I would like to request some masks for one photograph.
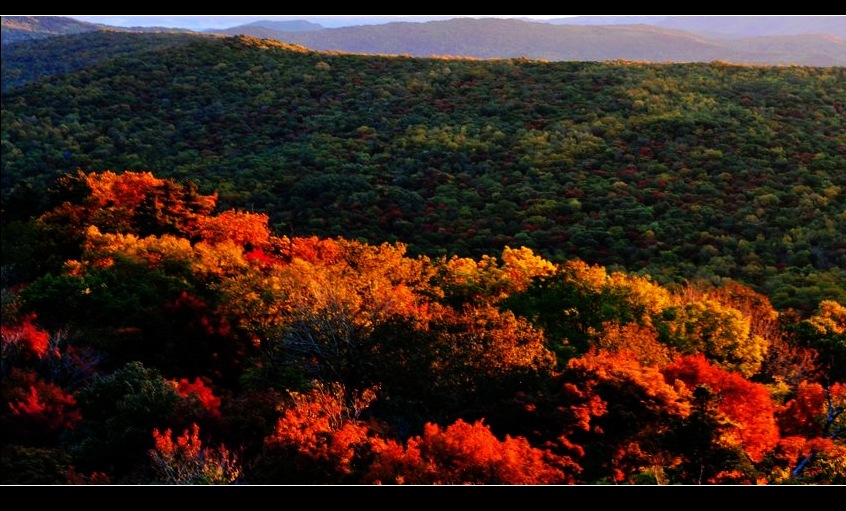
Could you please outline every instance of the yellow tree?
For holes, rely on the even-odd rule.
[[[738,372],[746,377],[756,374],[760,369],[768,350],[769,342],[761,336],[752,333],[750,316],[746,316],[736,309],[726,306],[716,300],[705,299],[695,301],[685,302],[665,310],[660,318],[658,326],[663,341],[680,352],[687,355],[703,354],[720,367]]]

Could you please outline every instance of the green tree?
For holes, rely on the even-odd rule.
[[[163,378],[158,371],[146,367],[140,363],[132,362],[112,373],[97,376],[91,384],[79,392],[77,400],[83,418],[73,435],[70,448],[75,466],[84,472],[101,471],[110,474],[115,481],[134,482],[147,458],[147,451],[153,447],[152,431],[157,428],[163,430],[168,427],[176,407],[178,396],[175,385]]]

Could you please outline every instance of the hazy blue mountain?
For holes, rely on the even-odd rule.
[[[742,51],[759,55],[770,55],[773,60],[777,60],[784,64],[794,63],[799,65],[822,66],[841,66],[846,65],[846,39],[835,37],[837,36],[808,34],[802,35],[768,36],[737,39],[732,41],[732,46]]]
[[[372,54],[398,54],[422,57],[435,56],[461,56],[480,59],[521,57],[554,61],[586,61],[637,60],[657,62],[708,62],[718,60],[737,63],[775,65],[794,64],[817,66],[846,65],[846,41],[834,38],[806,37],[775,38],[753,41],[742,39],[713,39],[680,30],[644,25],[617,25],[609,26],[563,25],[498,18],[476,19],[464,18],[423,23],[389,23],[380,25],[349,27],[310,32],[279,32],[274,34],[264,31],[262,37],[298,44],[317,50]]]
[[[50,16],[3,16],[0,20],[2,24],[2,45],[26,41],[44,39],[59,36],[73,35],[98,32],[166,33],[193,33],[188,29],[157,26],[137,27],[121,27],[85,22],[66,17]]]
[[[661,26],[705,34],[718,34],[728,36],[741,37],[817,34],[827,34],[846,38],[846,16],[728,16],[694,17],[680,16],[665,19]]]
[[[0,39],[2,44],[39,39],[61,35],[77,34],[102,30],[103,26],[91,23],[81,22],[70,18],[51,16],[3,16],[0,20]]]
[[[580,16],[550,20],[554,24],[581,25],[602,25],[645,24],[667,28],[683,30],[711,37],[745,37],[799,35],[808,34],[827,34],[846,38],[846,16],[791,16],[757,15],[755,16]]]
[[[270,20],[262,20],[222,30],[209,30],[209,32],[226,35],[249,35],[257,37],[266,37],[274,32],[312,32],[326,29],[322,25],[305,20],[278,21]]]
[[[289,32],[283,32],[262,26],[258,25],[244,25],[227,29],[215,29],[206,31],[205,33],[226,36],[237,36],[241,35],[250,36],[262,39],[280,39],[280,34]]]
[[[660,17],[656,16],[585,16],[545,21],[491,18],[459,18],[425,22],[415,21],[384,22],[391,19],[409,19],[402,16],[375,16],[351,19],[348,15],[284,20],[261,20],[211,32],[227,35],[244,35],[298,44],[317,50],[372,54],[410,55],[419,57],[440,56],[458,56],[481,59],[522,57],[550,61],[593,61],[630,60],[660,62],[709,62],[717,60],[745,64],[776,65],[846,66],[846,16],[783,17],[703,16]],[[158,27],[118,27],[80,22],[72,19],[41,16],[3,17],[3,42],[45,38],[60,35],[99,31],[142,32],[190,32],[185,29],[173,29]],[[338,28],[326,28],[345,21],[360,24]],[[317,18],[325,21],[326,25],[314,23]]]

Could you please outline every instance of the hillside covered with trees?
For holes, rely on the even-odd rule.
[[[576,258],[606,267],[649,275],[665,285],[693,280],[742,282],[767,295],[778,309],[796,308],[808,314],[824,299],[846,302],[846,193],[845,68],[731,66],[722,64],[551,63],[516,60],[486,61],[376,57],[321,53],[262,39],[203,39],[164,50],[131,55],[6,91],[2,97],[2,182],[4,226],[45,212],[46,187],[68,171],[150,170],[160,177],[193,180],[204,194],[218,193],[221,206],[267,214],[274,232],[293,236],[345,237],[373,243],[404,242],[412,255],[480,257],[523,245],[554,263]],[[15,254],[3,254],[7,274],[26,280]]]
[[[846,88],[846,68],[532,61],[349,55],[249,37],[95,33],[4,45],[0,179],[2,194],[0,484],[431,485],[829,485],[846,483]]]
[[[96,66],[112,58],[131,55],[141,56],[148,52],[153,52],[194,41],[204,36],[193,34],[162,34],[158,33],[130,34],[112,31],[98,31],[76,35],[67,35],[56,41],[51,38],[42,38],[24,43],[4,44],[2,60],[2,90],[13,89],[23,85],[53,76],[59,76]]]
[[[65,174],[51,190],[52,208],[25,223],[29,235],[17,240],[37,277],[24,285],[2,288],[2,484],[412,484],[582,485],[594,484],[843,484],[846,449],[842,435],[846,394],[846,307],[824,300],[808,318],[776,311],[765,297],[741,285],[663,287],[646,278],[572,260],[555,264],[522,247],[478,258],[410,256],[403,244],[369,244],[342,238],[302,238],[273,235],[266,215],[219,207],[216,195],[202,195],[193,184],[136,172]]]

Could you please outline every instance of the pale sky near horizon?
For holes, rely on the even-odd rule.
[[[572,15],[60,15],[84,21],[124,27],[145,26],[163,26],[173,28],[201,29],[208,28],[227,28],[260,20],[287,19],[308,19],[318,23],[325,21],[325,26],[336,26],[330,21],[342,18],[360,18],[364,19],[383,18],[407,18],[411,20],[422,18],[441,17],[445,18],[468,17],[481,18],[486,17],[547,19],[564,18]]]
[[[630,17],[634,19],[672,17],[681,15],[58,15],[83,21],[121,27],[157,27],[178,28],[199,31],[211,29],[225,29],[262,20],[306,20],[321,24],[328,29],[359,24],[373,24],[391,21],[423,21],[431,19],[445,19],[462,17],[475,18],[524,18],[540,20],[558,19],[572,17],[606,17],[619,18]],[[770,16],[788,16],[786,15],[730,15],[743,17]],[[722,16],[720,15],[696,15],[700,16]],[[351,19],[360,20],[352,23]]]

